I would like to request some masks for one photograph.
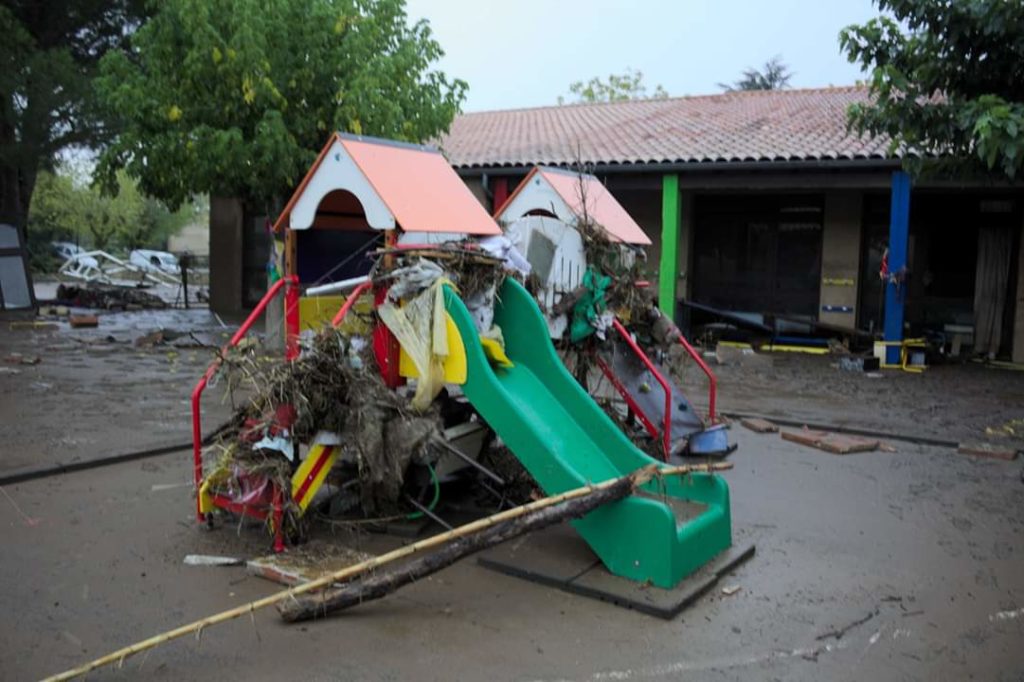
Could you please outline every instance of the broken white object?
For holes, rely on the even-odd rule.
[[[721,591],[723,595],[727,596],[731,596],[735,594],[742,589],[740,585],[731,585],[729,586],[723,587]]]
[[[606,336],[606,331],[611,327],[614,320],[615,319],[614,314],[609,311],[606,311],[595,319],[592,324],[596,330],[595,333],[600,340],[605,340]]]
[[[343,292],[354,288],[370,280],[369,275],[356,277],[309,288],[305,291],[307,296],[317,296],[326,294]]]
[[[529,275],[532,267],[516,246],[512,239],[505,235],[484,237],[478,241],[480,247],[486,252],[494,257],[502,259],[506,268],[517,271],[525,276]]]
[[[197,566],[235,566],[243,564],[245,560],[238,558],[210,555],[202,555],[190,554],[185,556],[183,563],[186,565]]]
[[[282,435],[272,436],[268,434],[253,445],[253,449],[266,449],[279,451],[287,457],[289,461],[294,461],[295,455],[295,450],[294,445],[290,439]]]

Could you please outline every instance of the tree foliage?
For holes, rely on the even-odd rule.
[[[862,25],[849,26],[840,33],[840,44],[850,60],[868,70],[872,102],[852,106],[848,114],[851,127],[861,133],[889,137],[892,152],[902,151],[918,158],[910,167],[920,170],[922,160],[939,159],[938,165],[959,171],[994,170],[1015,178],[1024,158],[1024,2],[1003,0],[876,0],[880,11],[887,13]]]
[[[643,99],[662,99],[667,98],[668,94],[660,84],[656,85],[653,91],[649,95],[647,86],[644,82],[644,76],[641,71],[627,68],[623,74],[610,74],[605,80],[598,77],[592,78],[588,81],[576,81],[569,85],[569,93],[574,97],[576,102],[610,102]],[[560,104],[565,104],[565,98],[560,96],[558,100]]]
[[[409,26],[403,0],[164,0],[153,18],[131,38],[131,51],[107,55],[97,87],[107,107],[122,126],[122,132],[101,157],[100,172],[105,184],[112,185],[118,169],[126,169],[143,191],[175,205],[198,193],[240,196],[267,211],[298,182],[329,135],[334,130],[421,142],[446,130],[462,102],[467,85],[433,69],[443,53],[425,20]]]
[[[0,132],[0,219],[13,220],[22,225],[27,214],[38,171],[51,166],[60,151],[73,146],[94,146],[109,138],[109,127],[96,104],[92,81],[99,61],[106,52],[121,46],[145,15],[145,0],[6,0],[0,8]]]
[[[781,55],[776,55],[765,62],[762,69],[751,67],[743,71],[741,78],[732,84],[718,83],[718,86],[728,91],[778,90],[788,87],[793,74],[788,67],[782,60]]]
[[[117,194],[104,193],[95,185],[90,184],[87,172],[64,163],[53,172],[43,171],[38,176],[36,192],[28,218],[29,247],[35,265],[45,264],[51,241],[70,241],[91,249],[129,251],[136,248],[165,248],[168,237],[176,233],[190,221],[203,218],[199,213],[205,208],[201,202],[189,202],[173,213],[161,201],[143,196],[132,179],[123,171],[116,174]]]

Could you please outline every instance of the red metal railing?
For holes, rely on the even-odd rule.
[[[707,376],[709,380],[709,420],[713,426],[716,421],[716,417],[715,413],[716,409],[717,380],[712,371],[700,355],[685,338],[680,331],[677,337],[679,342]]]
[[[627,388],[620,382],[611,369],[601,358],[597,356],[597,363],[601,370],[624,399],[631,412],[638,418],[651,436],[661,440],[664,460],[668,461],[671,445],[672,392],[667,380],[660,371],[643,351],[623,325],[615,318],[612,325],[634,353],[638,357],[662,388],[665,398],[664,415],[661,434],[650,418],[642,409],[629,392]]]
[[[191,398],[193,429],[193,472],[197,497],[196,520],[201,523],[205,521],[199,507],[200,502],[198,493],[203,480],[202,457],[201,397],[210,380],[219,368],[228,349],[237,346],[283,286],[287,287],[285,294],[286,359],[291,360],[298,356],[298,337],[299,329],[298,306],[298,297],[299,283],[296,275],[288,275],[274,283],[247,318],[223,348],[221,355],[212,362],[193,390]],[[282,511],[279,493],[274,501],[275,551],[283,549],[281,534]]]
[[[358,299],[367,291],[371,289],[373,285],[369,280],[360,284],[350,293],[336,315],[332,320],[332,326],[336,327],[340,325],[345,317]]]

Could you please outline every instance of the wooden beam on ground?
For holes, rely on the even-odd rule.
[[[325,575],[320,578],[193,622],[128,646],[77,667],[47,678],[43,682],[55,682],[72,679],[104,666],[121,663],[130,656],[188,635],[198,635],[207,627],[240,617],[269,606],[295,599],[301,595],[350,579],[374,569],[421,552],[439,547],[448,542],[474,534],[532,513],[593,495],[617,486],[626,486],[629,492],[653,478],[732,469],[732,463],[718,463],[660,468],[656,465],[647,466],[623,477],[588,486],[578,488],[489,516],[427,539],[405,546],[382,555]]]
[[[610,485],[594,490],[592,494],[559,504],[506,517],[502,522],[489,524],[480,531],[464,534],[437,551],[388,571],[382,572],[305,597],[278,604],[277,608],[285,621],[294,622],[314,619],[386,596],[402,587],[443,569],[466,557],[516,537],[571,519],[580,518],[599,507],[629,496],[640,485],[650,478],[645,469],[628,476],[613,480]],[[700,471],[730,468],[731,462],[709,465],[698,465]],[[694,468],[684,466],[675,468],[674,473],[690,473]]]

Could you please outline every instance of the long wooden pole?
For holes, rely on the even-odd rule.
[[[593,490],[591,494],[553,506],[533,511],[510,520],[452,540],[436,550],[402,563],[396,567],[360,577],[336,586],[330,586],[316,593],[277,604],[277,608],[285,621],[292,622],[314,619],[386,596],[406,585],[416,582],[469,556],[512,539],[570,519],[582,518],[597,508],[628,497],[640,483],[633,475],[612,480],[612,485]]]
[[[104,666],[122,662],[130,656],[190,634],[200,634],[206,627],[227,621],[348,579],[384,565],[423,551],[435,548],[449,542],[536,511],[590,495],[621,483],[619,478],[592,485],[578,488],[498,513],[339,570],[311,581],[228,610],[198,620],[123,648],[80,666],[47,678],[43,682],[52,682],[72,679]],[[655,464],[637,470],[625,477],[631,479],[633,487],[642,485],[656,476],[670,476],[732,469],[732,463],[714,463],[660,468]]]

